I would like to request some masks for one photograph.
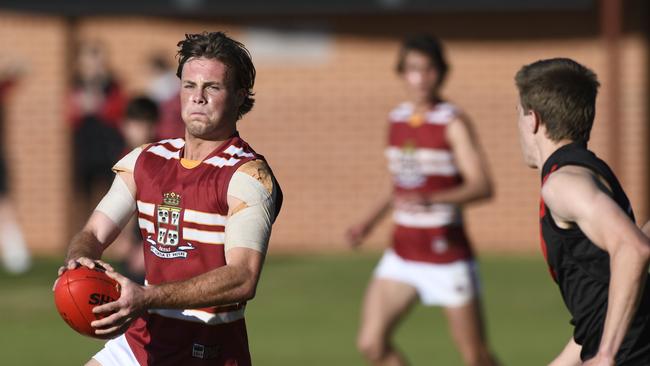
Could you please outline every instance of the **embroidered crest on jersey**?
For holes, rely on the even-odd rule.
[[[153,254],[161,258],[187,258],[187,250],[196,249],[190,244],[178,247],[181,239],[181,198],[180,194],[173,192],[165,192],[163,196],[162,204],[156,206],[155,242],[151,236],[147,237],[147,241],[151,245],[150,249]]]
[[[422,171],[420,164],[416,156],[416,146],[414,141],[407,141],[403,146],[398,161],[400,166],[396,170],[398,173],[394,175],[395,183],[402,188],[416,188],[424,184],[426,180],[426,178]]]

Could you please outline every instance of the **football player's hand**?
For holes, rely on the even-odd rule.
[[[58,282],[58,278],[66,271],[75,269],[82,265],[92,269],[97,266],[106,270],[114,271],[113,267],[109,264],[103,261],[99,260],[95,260],[85,257],[78,257],[80,258],[69,259],[64,266],[59,267],[58,272],[58,276],[53,285],[52,290],[56,287],[56,283]]]
[[[126,331],[131,322],[146,310],[146,305],[145,290],[144,286],[139,285],[113,270],[105,271],[109,277],[117,281],[121,287],[121,293],[118,300],[98,306],[92,309],[94,314],[101,315],[106,315],[106,317],[92,322],[91,326],[96,329],[94,333],[101,335],[116,336]]]
[[[366,223],[360,224],[350,227],[346,232],[346,238],[348,243],[352,248],[356,248],[360,245],[362,240],[366,237],[370,230],[369,226]]]

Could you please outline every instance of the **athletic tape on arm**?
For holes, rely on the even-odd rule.
[[[103,213],[117,225],[121,229],[124,227],[131,217],[136,208],[136,202],[124,180],[117,174],[110,189],[97,206],[95,210]]]
[[[225,229],[225,251],[235,247],[243,247],[266,253],[271,232],[271,227],[274,220],[276,190],[275,192],[275,185],[272,193],[268,192],[266,188],[255,178],[245,173],[239,172],[235,172],[230,181],[227,194],[244,202],[247,206],[229,217]]]

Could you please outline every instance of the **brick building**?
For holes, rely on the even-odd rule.
[[[186,33],[223,29],[250,48],[258,72],[255,109],[239,123],[241,134],[269,159],[286,194],[285,207],[273,233],[271,250],[344,251],[343,234],[346,228],[370,210],[376,197],[387,192],[389,185],[383,153],[387,112],[404,97],[403,87],[393,71],[398,43],[405,34],[427,31],[445,39],[451,70],[443,95],[464,108],[474,121],[495,180],[496,198],[466,210],[470,233],[479,250],[531,252],[537,251],[538,174],[523,165],[517,141],[514,74],[522,64],[559,55],[573,58],[595,69],[602,83],[591,147],[604,158],[618,162],[615,167],[636,209],[639,222],[649,219],[648,170],[648,56],[647,5],[643,0],[624,2],[621,30],[616,42],[619,66],[612,68],[612,51],[602,34],[603,10],[596,1],[550,1],[557,6],[545,9],[529,8],[420,8],[392,9],[401,1],[380,1],[386,8],[380,11],[328,9],[271,9],[248,12],[241,5],[222,14],[213,9],[201,16],[171,17],[172,12],[147,13],[145,9],[117,12],[104,9],[100,15],[70,9],[26,11],[15,5],[0,11],[0,44],[4,45],[2,58],[24,59],[28,72],[7,101],[4,149],[9,157],[12,193],[31,248],[40,253],[61,253],[70,235],[70,220],[74,197],[70,184],[70,138],[65,119],[64,99],[69,81],[71,50],[76,39],[100,39],[108,46],[112,67],[131,94],[143,91],[148,81],[145,63],[150,54],[162,51],[173,57],[176,42]],[[369,248],[388,244],[388,221],[369,240]]]

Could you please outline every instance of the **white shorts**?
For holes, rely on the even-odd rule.
[[[128,343],[124,335],[120,335],[119,337],[107,341],[103,349],[98,352],[93,358],[103,366],[140,366],[128,344]]]
[[[428,306],[436,306],[454,307],[463,305],[479,294],[479,287],[476,264],[473,260],[462,260],[446,264],[438,264],[406,260],[395,254],[392,249],[387,249],[373,273],[376,278],[388,279],[408,284],[416,289],[422,303]]]

